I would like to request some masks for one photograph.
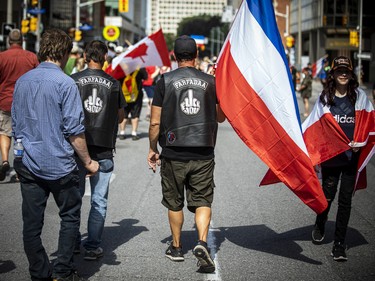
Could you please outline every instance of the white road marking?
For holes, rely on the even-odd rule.
[[[208,245],[208,246],[210,249],[211,253],[211,257],[214,257],[214,261],[216,269],[214,273],[210,274],[205,274],[205,279],[203,280],[217,281],[221,281],[220,270],[220,266],[217,251],[216,244],[216,238],[214,234],[215,230],[216,232],[217,230],[213,228],[213,221],[211,220],[210,228],[207,239]]]

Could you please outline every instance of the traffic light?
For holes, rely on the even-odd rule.
[[[206,46],[204,45],[200,45],[199,48],[200,51],[205,51]]]
[[[359,46],[359,42],[358,33],[356,30],[351,30],[350,32],[349,45],[357,47]]]
[[[37,31],[38,19],[37,17],[31,17],[30,20],[30,31],[33,32]]]
[[[118,10],[120,13],[124,13],[128,12],[129,5],[128,1],[129,2],[128,0],[119,0],[118,3]]]
[[[75,30],[75,41],[77,41],[77,42],[81,40],[82,40],[82,31],[78,30]]]
[[[38,2],[40,1],[36,0],[31,0],[31,6],[38,6]]]
[[[31,22],[27,19],[23,19],[21,22],[21,27],[22,25],[21,30],[22,34],[26,34],[29,30],[29,22]]]
[[[295,40],[293,36],[290,35],[286,37],[286,45],[289,49],[290,48],[294,47]]]

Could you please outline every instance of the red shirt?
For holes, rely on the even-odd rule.
[[[153,78],[150,76],[156,71],[156,67],[154,66],[149,66],[145,67],[145,68],[148,74],[148,79],[143,81],[143,86],[152,86],[153,82]]]
[[[37,57],[34,53],[22,49],[22,47],[14,43],[8,50],[0,53],[0,110],[10,112],[12,103],[14,86],[18,78],[28,71],[36,67],[39,63]]]

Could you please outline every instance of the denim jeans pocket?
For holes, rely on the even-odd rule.
[[[114,164],[113,159],[103,159],[98,161],[100,166],[99,169],[100,172],[107,173],[112,172],[114,168]]]

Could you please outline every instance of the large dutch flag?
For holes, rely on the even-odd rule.
[[[277,177],[287,186],[307,205],[318,214],[327,208],[327,202],[307,151],[302,135],[300,124],[298,107],[290,73],[284,50],[276,23],[272,0],[244,0],[241,5],[219,56],[216,74],[216,85],[219,102],[230,123],[239,136],[249,148],[253,150],[268,166]],[[272,183],[263,180],[262,184]]]

